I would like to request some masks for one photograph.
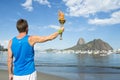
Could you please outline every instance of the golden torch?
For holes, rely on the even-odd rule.
[[[60,27],[65,27],[63,26],[66,21],[64,17],[64,13],[61,11],[58,12],[58,17],[60,25]],[[60,35],[60,40],[62,40],[62,32]]]

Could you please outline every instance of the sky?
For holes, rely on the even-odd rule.
[[[27,34],[32,35],[47,36],[55,32],[59,29],[60,25],[58,21],[58,10],[62,10],[65,14],[66,23],[64,24],[65,30],[63,34],[63,40],[59,40],[58,36],[55,40],[49,41],[45,43],[38,43],[35,45],[35,49],[40,49],[40,50],[52,48],[53,49],[63,49],[71,47],[77,44],[77,42],[79,38],[83,38],[87,42],[86,43],[95,39],[101,39],[106,42],[110,44],[114,49],[119,49],[120,47],[120,0],[1,0],[0,3],[0,44],[1,44],[5,47],[7,47],[9,40],[18,35],[18,31],[16,29],[16,23],[18,19],[22,18],[27,20],[29,25],[29,33]]]

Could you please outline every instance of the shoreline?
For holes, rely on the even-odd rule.
[[[61,77],[53,75],[40,72],[37,72],[37,80],[68,80],[68,79]],[[3,80],[8,80],[8,74],[7,70],[4,70],[0,69],[0,79]]]

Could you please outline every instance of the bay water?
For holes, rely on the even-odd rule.
[[[38,51],[35,51],[35,61],[36,69],[39,73],[40,72],[46,73],[63,77],[68,78],[70,80],[119,80],[120,78],[120,54],[115,54],[115,53],[108,55],[104,56],[100,56],[99,54],[92,55],[94,54],[83,54],[67,53],[46,53]],[[0,52],[0,69],[7,69],[7,52]]]

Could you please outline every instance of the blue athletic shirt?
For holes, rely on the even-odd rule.
[[[13,74],[16,75],[20,76],[27,75],[28,75],[34,72],[35,71],[34,56],[34,47],[29,44],[28,40],[29,36],[27,35],[25,36],[21,39],[19,39],[16,37],[15,36],[12,40],[12,44],[11,49],[13,54],[14,60],[14,65]]]

